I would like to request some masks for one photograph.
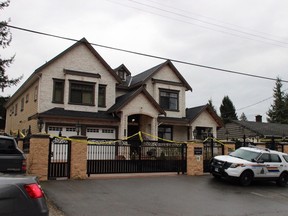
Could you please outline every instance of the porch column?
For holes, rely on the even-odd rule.
[[[120,119],[119,134],[119,139],[123,139],[128,136],[127,120],[128,117],[122,113],[121,114]]]
[[[156,137],[158,137],[158,122],[157,118],[152,118],[151,123],[151,134]]]

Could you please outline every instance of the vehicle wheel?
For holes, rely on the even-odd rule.
[[[221,176],[214,174],[212,174],[215,179],[221,179]]]
[[[277,181],[277,185],[283,187],[287,186],[288,180],[288,174],[286,173],[282,173]]]
[[[244,171],[241,175],[239,179],[239,181],[240,185],[245,186],[249,186],[253,180],[253,173],[250,171]]]

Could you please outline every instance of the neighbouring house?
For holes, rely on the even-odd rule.
[[[71,136],[82,135],[89,138],[110,139],[122,139],[141,131],[151,135],[151,137],[159,137],[165,139],[179,141],[187,141],[211,132],[217,137],[217,129],[222,126],[221,120],[217,115],[208,105],[186,109],[185,91],[192,91],[191,87],[172,63],[168,60],[135,76],[134,77],[124,64],[113,70],[84,37],[83,38],[35,71],[15,93],[5,105],[7,112],[5,132],[10,133],[20,131],[25,134],[28,130],[33,133],[44,132],[53,135]]]
[[[223,140],[232,140],[237,141],[235,140],[250,142],[258,142],[262,139],[271,140],[272,138],[279,139],[283,139],[287,138],[288,134],[288,124],[272,123],[268,123],[262,122],[262,116],[258,115],[256,117],[256,121],[240,121],[234,120],[230,123],[227,123],[225,126],[218,130],[217,134],[217,138]]]

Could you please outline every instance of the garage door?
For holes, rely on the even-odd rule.
[[[66,126],[49,126],[48,129],[48,134],[52,135],[53,136],[59,136],[59,132],[61,131],[62,136],[68,137],[72,136],[76,136],[77,134],[76,127]]]
[[[116,130],[113,128],[103,128],[87,127],[86,131],[86,135],[88,138],[105,139],[116,139]]]

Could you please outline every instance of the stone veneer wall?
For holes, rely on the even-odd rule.
[[[74,137],[69,137],[72,139],[71,144],[71,163],[70,172],[71,170],[70,177],[72,179],[83,179],[87,178],[87,173],[86,175],[87,169],[87,137],[83,136],[72,136]]]
[[[203,175],[203,154],[201,155],[194,155],[194,149],[197,148],[202,148],[202,154],[203,152],[203,143],[200,143],[188,142],[187,147],[187,175]]]
[[[50,138],[49,140],[49,135],[40,134],[38,135],[32,135],[30,141],[30,149],[29,154],[26,154],[27,160],[27,172],[29,175],[33,175],[38,176],[39,180],[47,180],[48,168],[48,160],[49,146]]]

